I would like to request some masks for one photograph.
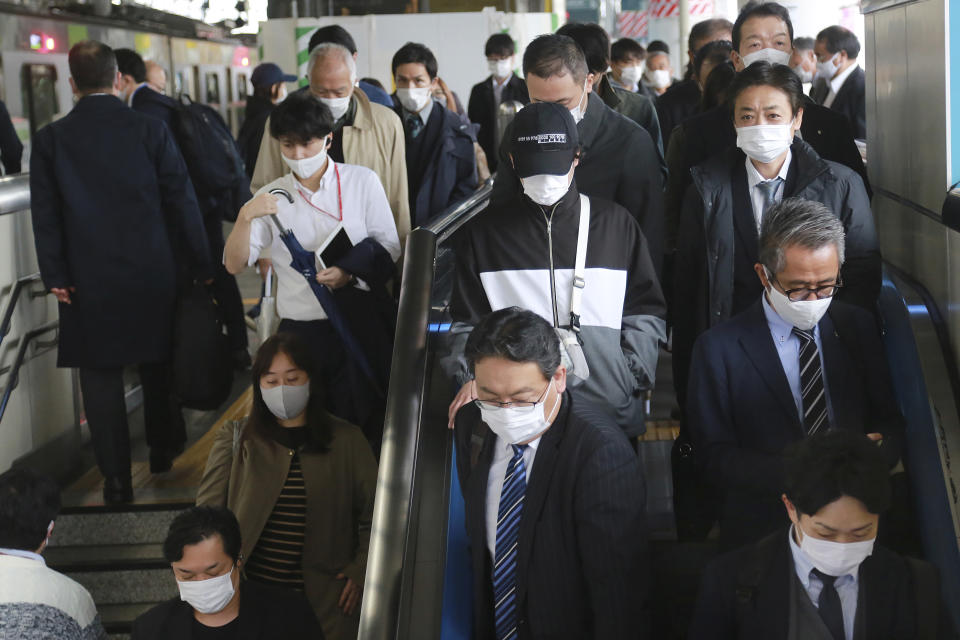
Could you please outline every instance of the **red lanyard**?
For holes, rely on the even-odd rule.
[[[308,205],[320,212],[333,218],[339,221],[343,221],[342,194],[339,172],[336,163],[332,161],[337,182],[339,217],[332,214],[314,205],[300,187],[298,183],[297,187],[298,191]]]

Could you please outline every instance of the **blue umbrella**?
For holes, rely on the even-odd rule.
[[[316,280],[315,254],[304,249],[291,230],[285,228],[276,215],[270,215],[279,232],[281,239],[292,256],[291,267],[305,278],[336,332],[343,342],[346,351],[372,385],[377,394],[383,395],[373,371],[362,348],[350,329],[331,291]],[[269,193],[282,196],[291,204],[295,202],[290,193],[280,188],[274,188]]]

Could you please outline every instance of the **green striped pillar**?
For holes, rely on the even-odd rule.
[[[308,47],[310,38],[316,27],[295,27],[295,36],[297,47],[298,81],[298,86],[303,87],[310,83],[307,77],[307,66],[310,52]]]

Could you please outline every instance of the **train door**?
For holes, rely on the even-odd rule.
[[[230,84],[230,93],[231,101],[229,106],[230,110],[230,124],[235,138],[245,118],[246,101],[248,96],[252,93],[252,86],[249,79],[251,71],[249,67],[240,66],[228,68],[228,77]]]
[[[201,100],[201,95],[197,89],[197,71],[195,67],[190,65],[176,65],[173,78],[174,88],[174,95],[178,97],[185,94],[194,100]]]
[[[4,99],[18,133],[25,145],[23,166],[29,166],[29,141],[38,130],[69,112],[73,105],[73,96],[69,81],[69,70],[66,54],[28,52],[20,51],[5,51],[2,58],[2,75],[4,82]]]
[[[219,111],[226,121],[228,108],[226,68],[221,65],[198,65],[198,71],[200,90],[200,101]]]

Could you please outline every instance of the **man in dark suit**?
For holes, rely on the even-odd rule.
[[[498,118],[500,103],[517,101],[526,106],[530,101],[525,81],[514,73],[514,59],[516,48],[514,40],[507,33],[499,33],[490,36],[485,45],[485,54],[491,74],[487,79],[473,86],[468,103],[468,119],[479,126],[477,140],[486,155],[488,166],[491,173],[495,172],[498,164],[497,149],[502,132],[498,127]]]
[[[728,549],[754,541],[785,523],[777,500],[783,489],[782,452],[788,444],[820,431],[843,429],[867,434],[880,443],[890,469],[899,461],[904,421],[895,403],[883,349],[873,317],[861,309],[832,300],[842,285],[839,272],[844,258],[844,229],[836,215],[821,203],[792,198],[770,208],[763,217],[759,243],[759,261],[754,267],[765,292],[752,307],[701,335],[694,346],[686,402],[686,426],[693,441],[695,456],[707,479],[725,493],[720,520],[720,543]]]
[[[397,88],[393,98],[395,111],[403,123],[405,135],[405,149],[411,228],[422,226],[449,207],[469,197],[477,189],[476,158],[473,145],[474,137],[469,125],[463,123],[458,115],[434,100],[432,94],[437,85],[438,62],[432,52],[422,44],[407,43],[397,51],[392,60],[392,70]]]
[[[855,138],[862,140],[866,138],[865,95],[865,75],[857,60],[861,47],[855,34],[842,26],[831,26],[818,33],[814,49],[817,60],[817,77],[819,81],[811,90],[811,98],[826,107],[844,115],[853,126]]]
[[[132,500],[129,436],[122,375],[124,366],[138,364],[143,387],[147,442],[151,448],[151,469],[165,470],[187,438],[181,421],[175,421],[171,404],[169,361],[172,351],[173,316],[177,287],[178,266],[206,282],[213,272],[200,212],[187,171],[168,128],[159,121],[130,110],[118,98],[119,76],[113,50],[100,42],[84,41],[70,49],[71,86],[80,100],[68,115],[42,129],[34,136],[30,169],[33,228],[42,280],[60,302],[59,367],[79,367],[80,384],[98,464],[105,478],[104,496],[107,503]],[[181,246],[183,255],[175,255],[174,245]]]
[[[9,175],[20,173],[23,146],[17,134],[8,111],[4,103],[0,100],[0,160],[3,166],[2,175]]]
[[[483,442],[478,457],[464,450],[458,459],[477,462],[460,464],[474,575],[474,637],[480,640],[532,639],[628,639],[649,637],[645,632],[647,578],[644,479],[637,459],[619,427],[600,409],[574,400],[566,390],[567,380],[555,331],[549,323],[533,312],[511,307],[494,312],[479,322],[467,342],[465,355],[476,380],[478,400],[458,413],[456,425],[458,443],[469,443],[476,427]]]
[[[925,562],[901,556],[875,544],[882,514],[891,504],[891,488],[883,446],[862,435],[842,429],[817,434],[792,446],[785,457],[784,492],[781,497],[791,524],[759,542],[717,558],[705,571],[688,639],[695,640],[927,640],[954,637],[941,599],[936,570]]]

